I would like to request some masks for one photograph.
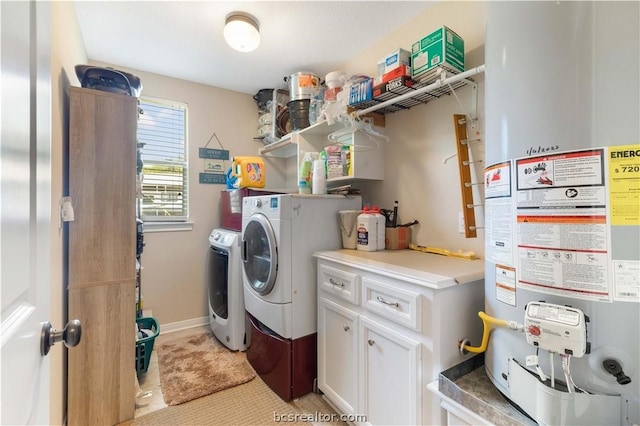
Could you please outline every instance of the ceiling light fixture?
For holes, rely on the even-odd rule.
[[[259,28],[257,20],[250,15],[242,12],[231,12],[226,18],[224,30],[223,34],[226,41],[232,48],[241,52],[250,52],[256,49],[260,43],[260,37]]]

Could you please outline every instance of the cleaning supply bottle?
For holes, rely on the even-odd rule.
[[[371,214],[376,220],[376,230],[377,238],[376,242],[377,246],[377,250],[385,250],[385,236],[386,220],[385,216],[381,214],[378,206],[374,205],[371,210]]]
[[[237,178],[237,188],[263,188],[265,185],[265,167],[263,159],[260,157],[242,156],[236,156],[232,158],[232,170],[231,175]]]
[[[325,170],[325,163],[322,159],[318,159],[313,161],[312,186],[312,194],[327,194],[327,186]]]
[[[312,183],[311,179],[312,173],[312,166],[314,158],[311,152],[306,152],[299,166],[298,179],[298,188],[300,194],[312,194]]]
[[[377,251],[377,220],[371,213],[368,205],[363,206],[363,212],[357,217],[357,231],[358,235],[357,240],[357,249],[365,251]]]

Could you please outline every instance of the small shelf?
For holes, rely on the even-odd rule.
[[[306,128],[284,135],[281,139],[258,149],[259,155],[267,155],[282,158],[288,158],[297,155],[297,140],[299,137],[310,138],[315,140],[319,138],[325,138],[330,134],[345,127],[343,123],[338,122],[331,124],[324,121],[312,125]],[[319,144],[321,148],[330,144],[328,139],[325,143]]]
[[[376,112],[383,114],[392,113],[409,109],[417,105],[429,102],[437,99],[444,95],[449,95],[451,92],[449,86],[442,86],[427,92],[417,94],[418,90],[432,84],[430,83],[415,83],[412,87],[402,86],[387,92],[377,98],[354,105],[350,105],[353,109],[360,110],[374,107]],[[458,81],[451,84],[451,88],[455,90],[468,84],[468,81]],[[395,100],[390,105],[377,108],[376,107],[386,101]],[[412,94],[410,97],[397,101],[399,95]],[[474,80],[468,80],[470,83]]]
[[[464,72],[447,77],[447,73],[443,71],[440,78],[434,82],[426,83],[417,83],[411,87],[402,86],[385,93],[383,97],[351,106],[353,108],[357,110],[355,114],[359,116],[372,112],[387,113],[391,113],[411,108],[411,107],[437,99],[444,95],[452,93],[450,91],[469,85],[475,85],[475,82],[469,78],[484,72],[485,65],[481,65]],[[471,116],[475,117],[475,110]]]
[[[275,157],[286,158],[292,157],[297,155],[297,149],[296,144],[293,143],[292,139],[292,135],[293,134],[289,133],[277,141],[259,148],[259,155],[267,155]]]

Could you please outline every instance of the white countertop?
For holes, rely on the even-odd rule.
[[[370,252],[357,250],[341,249],[342,250],[315,252],[313,257],[332,261],[349,266],[363,268],[379,274],[403,280],[434,289],[443,289],[449,287],[473,282],[484,279],[484,259],[478,259],[470,260],[417,251],[408,249],[404,250],[389,250]]]

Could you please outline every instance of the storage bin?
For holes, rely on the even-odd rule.
[[[153,331],[153,335],[137,340],[135,351],[135,363],[136,373],[146,373],[148,369],[151,355],[153,349],[155,338],[159,335],[160,329],[158,322],[152,317],[144,317],[136,319],[137,325],[142,329],[149,329]]]

